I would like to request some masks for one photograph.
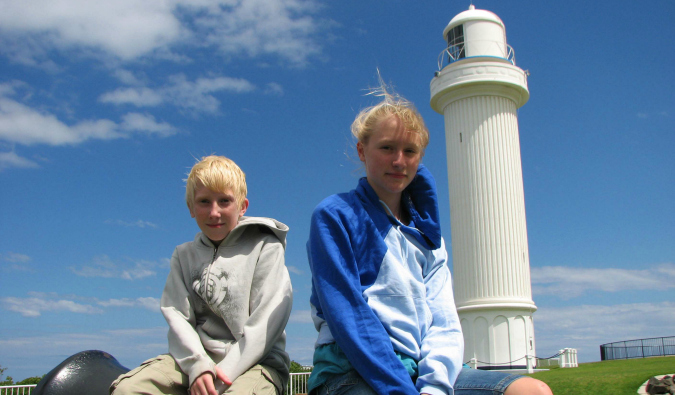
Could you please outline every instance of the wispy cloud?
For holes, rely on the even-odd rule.
[[[296,323],[312,323],[311,312],[310,310],[296,310],[294,309],[289,319],[289,322]]]
[[[27,317],[38,317],[44,312],[65,311],[73,313],[88,314],[99,314],[104,311],[91,305],[78,303],[72,300],[60,299],[56,300],[37,297],[24,298],[12,297],[5,297],[0,299],[0,303],[2,303],[3,308],[20,314]]]
[[[148,87],[124,87],[105,93],[98,98],[100,102],[119,105],[128,104],[138,107],[153,107],[167,103],[183,109],[199,112],[216,113],[221,103],[213,94],[219,92],[245,93],[253,91],[255,87],[252,83],[244,79],[224,77],[199,78],[190,82],[184,74],[178,74],[170,77],[167,85],[153,89]]]
[[[659,265],[655,265],[645,269],[638,270],[611,268],[585,268],[554,266],[531,268],[531,275],[534,294],[546,294],[557,295],[564,299],[580,296],[588,291],[595,290],[610,292],[617,292],[625,290],[643,290],[675,288],[675,264],[667,263]]]
[[[639,118],[644,119],[651,118],[655,116],[664,117],[668,117],[669,115],[670,114],[666,111],[658,111],[654,112],[639,112],[635,115]]]
[[[156,269],[165,267],[164,261],[157,262],[144,260],[129,260],[119,263],[114,261],[106,255],[102,255],[94,258],[91,264],[82,266],[78,268],[74,267],[70,268],[73,273],[79,276],[86,277],[119,278],[127,280],[136,280],[157,275]]]
[[[65,0],[57,2],[42,0],[27,2],[20,0],[6,0],[3,5],[0,21],[4,33],[0,35],[0,48],[16,62],[44,68],[56,66],[47,60],[50,51],[57,50],[96,56],[108,56],[124,61],[153,57],[160,59],[181,58],[181,49],[197,45],[217,48],[225,57],[245,55],[251,57],[269,55],[294,65],[304,65],[311,56],[319,54],[321,50],[317,33],[326,26],[313,18],[318,2],[311,0],[243,0],[234,2],[226,0],[206,1],[182,0],[159,2],[148,2],[144,0],[133,0],[110,2],[94,2],[79,0]]]
[[[64,333],[59,331],[52,333],[43,333],[34,330],[30,333],[40,333],[35,335],[16,336],[0,340],[0,355],[7,356],[12,356],[13,366],[30,366],[38,374],[43,374],[48,372],[68,357],[84,350],[102,350],[108,352],[123,365],[131,369],[137,366],[146,359],[167,352],[168,348],[166,338],[167,329],[165,325],[148,328],[113,330],[103,330],[92,333]]]
[[[106,220],[105,223],[127,227],[150,228],[156,229],[159,226],[149,221],[140,220],[134,221],[112,220]]]
[[[9,253],[0,254],[0,262],[9,262],[5,264],[1,265],[0,264],[0,268],[4,271],[25,272],[36,272],[28,263],[31,259],[30,257],[24,254],[17,253],[11,252],[7,252]]]
[[[139,107],[152,107],[157,106],[163,103],[164,99],[159,92],[150,88],[142,87],[129,87],[125,88],[119,88],[114,91],[103,94],[98,100],[104,103],[119,104],[130,104]]]
[[[279,96],[283,96],[284,92],[283,88],[280,84],[272,82],[267,84],[264,91],[265,94]]]
[[[119,299],[111,299],[104,301],[99,301],[98,305],[105,307],[122,307],[143,308],[152,311],[159,311],[160,304],[160,300],[158,298],[150,297],[140,297],[142,298],[131,299],[127,298]]]
[[[0,171],[7,168],[36,168],[40,166],[34,161],[21,157],[12,151],[13,152],[0,152]]]
[[[540,308],[534,315],[534,323],[537,339],[537,354],[541,357],[548,357],[564,347],[578,348],[580,361],[588,361],[599,360],[599,345],[617,341],[654,337],[668,336],[672,335],[666,328],[675,328],[675,302],[663,302],[661,303],[640,303],[609,306],[595,305],[586,305],[555,308]]]
[[[294,273],[300,275],[304,274],[304,272],[295,266],[289,265],[287,265],[287,268],[290,273]]]
[[[12,252],[7,252],[9,253],[0,254],[0,260],[7,261],[5,262],[24,263],[30,261],[31,259],[28,255]]]
[[[104,308],[139,308],[155,312],[159,312],[159,299],[154,297],[141,297],[134,299],[127,298],[117,299],[100,300],[96,298],[84,298],[73,295],[62,295],[54,293],[30,292],[28,297],[23,298],[17,297],[5,297],[0,299],[0,306],[7,310],[16,312],[26,317],[38,317],[47,312],[67,312],[79,314],[100,314],[104,312]]]
[[[157,123],[152,116],[135,113],[126,114],[120,124],[107,119],[85,120],[69,125],[61,121],[53,114],[33,108],[10,97],[14,95],[18,86],[15,82],[0,85],[0,141],[28,146],[38,144],[43,144],[55,146],[68,145],[75,145],[90,140],[110,140],[130,137],[135,133],[165,137],[176,133],[175,129],[165,123]],[[31,166],[28,161],[17,156],[5,155],[5,164],[10,162]]]

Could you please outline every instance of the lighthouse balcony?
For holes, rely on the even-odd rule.
[[[507,44],[499,43],[492,40],[474,40],[470,43],[472,47],[480,47],[481,51],[471,51],[477,54],[467,53],[464,42],[454,44],[447,47],[438,55],[438,71],[440,71],[446,66],[455,62],[481,58],[489,58],[506,62],[516,66],[515,52],[511,46]]]

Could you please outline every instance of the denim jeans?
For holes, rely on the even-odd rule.
[[[344,394],[355,395],[378,395],[354,369],[343,375],[336,376],[328,380],[323,384],[311,392],[312,395],[340,395]]]
[[[514,381],[524,376],[511,373],[497,371],[477,370],[479,369],[462,368],[454,386],[456,395],[502,395],[508,386]]]
[[[467,368],[463,368],[460,373],[454,386],[456,395],[501,395],[512,382],[519,378],[524,377],[517,374],[495,371],[476,370]],[[340,395],[344,394],[355,395],[378,395],[356,371],[352,370],[346,374],[334,377],[313,391],[311,395]]]

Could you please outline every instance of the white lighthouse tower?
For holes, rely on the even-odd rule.
[[[532,300],[522,172],[517,115],[517,109],[526,103],[529,97],[526,73],[516,66],[512,50],[506,43],[505,26],[499,17],[491,12],[472,7],[452,18],[443,33],[448,45],[439,58],[439,70],[431,82],[431,107],[444,116],[447,149],[455,299],[465,339],[465,361],[475,360],[480,368],[533,368],[535,349],[532,315],[537,308]]]

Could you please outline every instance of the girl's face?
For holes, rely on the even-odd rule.
[[[368,182],[375,191],[380,199],[389,205],[400,200],[401,193],[412,181],[415,176],[424,151],[419,145],[419,135],[414,132],[406,131],[402,122],[394,115],[390,115],[379,121],[367,142],[357,142],[357,149],[360,159],[364,164]]]

